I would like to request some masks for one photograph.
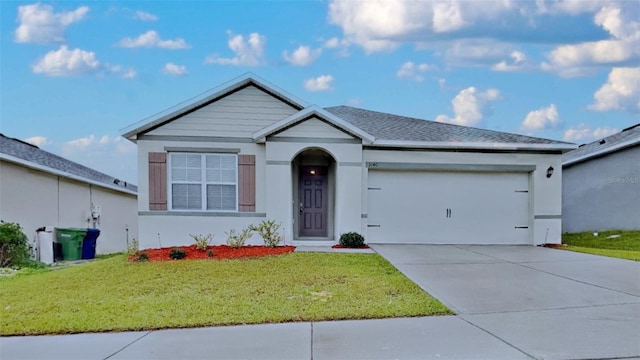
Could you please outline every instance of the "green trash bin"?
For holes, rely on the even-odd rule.
[[[87,232],[87,228],[56,228],[56,241],[62,245],[62,250],[63,260],[80,260],[82,253],[82,246],[83,240]]]

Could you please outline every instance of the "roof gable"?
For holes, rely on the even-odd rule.
[[[339,117],[321,108],[316,105],[312,105],[300,111],[253,134],[254,141],[260,142],[265,141],[267,137],[284,131],[312,118],[316,118],[330,125],[351,136],[359,138],[365,143],[372,143],[375,139],[372,135],[353,125],[345,121]]]
[[[270,136],[274,137],[301,138],[323,138],[346,139],[354,139],[354,136],[316,116],[311,116],[300,122],[279,132],[275,133]]]
[[[164,125],[176,119],[205,107],[221,99],[244,89],[250,86],[253,86],[298,110],[303,109],[307,104],[303,101],[251,73],[248,73],[242,76],[215,88],[206,93],[211,93],[184,106],[184,102],[151,117],[142,120],[122,130],[122,136],[130,140],[135,141],[138,135],[148,132]]]

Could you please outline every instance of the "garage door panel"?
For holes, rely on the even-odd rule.
[[[368,238],[370,242],[460,244],[524,244],[529,242],[528,229],[518,229],[528,226],[528,175],[524,173],[468,173],[446,172],[390,171],[375,170],[369,172],[368,211]]]

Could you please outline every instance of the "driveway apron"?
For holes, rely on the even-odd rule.
[[[579,359],[640,357],[640,263],[636,262],[531,246],[418,245],[372,245],[373,249],[388,260],[414,282],[455,311],[459,318],[499,339],[533,358],[548,359]]]

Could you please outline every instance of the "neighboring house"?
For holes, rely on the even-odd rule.
[[[15,222],[21,225],[26,235],[31,239],[35,236],[35,231],[42,226],[88,228],[95,227],[102,230],[96,246],[96,253],[103,254],[126,251],[127,241],[137,237],[137,208],[136,187],[74,162],[40,149],[36,146],[0,134],[0,219],[7,222]],[[92,205],[94,212],[92,216]]]
[[[139,227],[141,248],[194,243],[189,234],[215,234],[215,242],[224,243],[227,231],[270,219],[280,222],[286,243],[298,244],[334,244],[342,233],[353,231],[363,234],[369,243],[521,244],[560,243],[561,236],[561,154],[576,146],[556,141],[422,120],[343,106],[324,109],[304,102],[252,75],[247,75],[196,102],[126,130],[123,136],[137,144],[139,171]],[[255,234],[251,242],[260,243]]]
[[[563,155],[563,232],[573,232],[611,230],[640,230],[640,123],[618,133],[582,146]]]

